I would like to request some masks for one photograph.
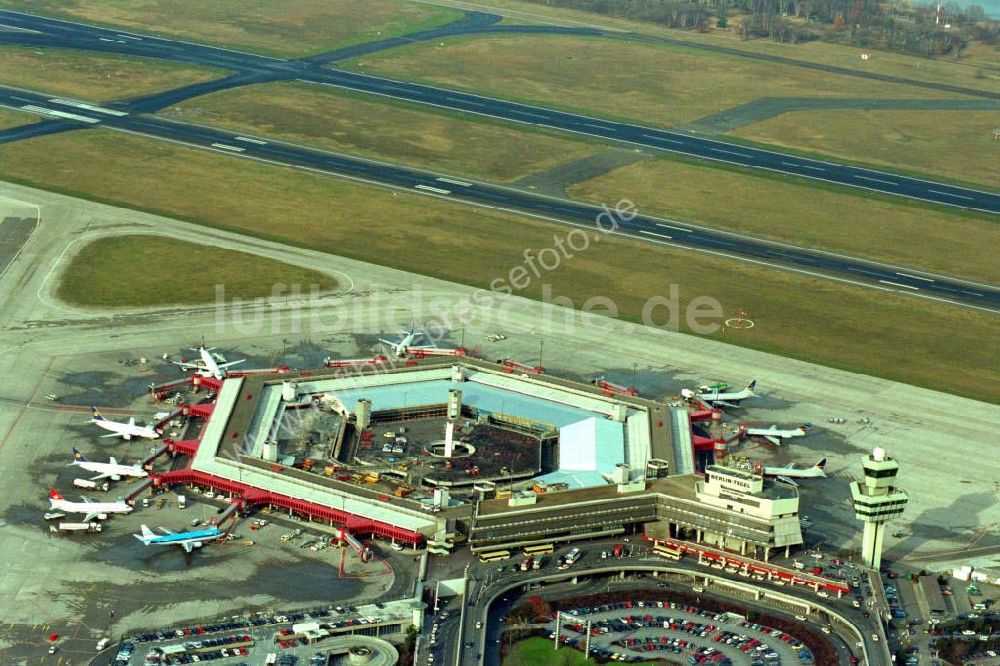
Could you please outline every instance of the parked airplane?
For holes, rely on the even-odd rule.
[[[94,502],[82,496],[82,502],[71,502],[65,499],[54,487],[50,492],[50,508],[71,513],[79,513],[86,514],[82,522],[89,522],[98,518],[99,514],[118,513],[129,513],[134,509],[123,501],[111,502]]]
[[[84,457],[78,449],[73,448],[74,460],[69,464],[93,472],[98,473],[98,476],[90,478],[94,481],[107,478],[117,481],[124,476],[141,478],[148,476],[148,472],[137,465],[129,465],[117,464],[115,457],[110,457],[109,462],[105,463],[93,462]]]
[[[149,426],[136,426],[134,417],[131,417],[127,423],[118,422],[109,420],[102,416],[97,408],[92,405],[91,412],[92,417],[91,422],[112,433],[101,437],[107,437],[120,436],[126,440],[130,440],[134,437],[153,439],[159,438],[161,434]]]
[[[410,350],[436,348],[434,344],[428,344],[418,345],[413,342],[422,336],[426,337],[426,333],[418,330],[413,326],[409,329],[400,329],[403,336],[399,341],[392,341],[379,338],[379,342],[389,346],[397,357],[404,357],[408,355]]]
[[[761,437],[776,445],[781,445],[781,439],[805,436],[812,426],[809,424],[805,424],[795,429],[778,429],[776,425],[766,428],[741,427],[742,435],[753,437]]]
[[[174,361],[173,363],[186,370],[196,370],[199,375],[212,377],[219,380],[225,379],[226,374],[225,369],[234,365],[245,362],[245,359],[227,362],[221,355],[211,353],[214,348],[200,347],[192,351],[198,351],[200,359],[197,361],[188,362],[184,361]]]
[[[684,398],[689,399],[696,398],[712,406],[733,407],[737,407],[742,400],[756,396],[754,390],[756,383],[755,379],[748,384],[746,388],[740,391],[728,392],[717,387],[701,386],[696,392],[689,389],[682,389],[681,393]]]
[[[165,534],[157,535],[145,525],[141,525],[142,534],[132,535],[146,545],[154,544],[159,545],[178,545],[184,548],[185,552],[190,553],[195,548],[201,547],[206,542],[216,540],[222,533],[220,529],[214,526],[207,529],[180,533],[175,533],[163,527],[158,528]]]
[[[824,458],[811,468],[801,469],[797,469],[793,463],[783,467],[764,467],[763,472],[765,476],[772,476],[781,481],[797,487],[799,485],[793,479],[816,478],[826,478],[825,469],[827,460]]]

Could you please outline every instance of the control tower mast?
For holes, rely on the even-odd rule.
[[[851,488],[852,501],[857,519],[864,522],[862,559],[870,567],[876,569],[880,568],[886,522],[902,513],[908,500],[907,494],[895,486],[899,465],[883,448],[877,447],[863,460],[864,480],[852,483]]]

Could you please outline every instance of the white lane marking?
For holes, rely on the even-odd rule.
[[[24,105],[20,107],[23,110],[66,119],[89,123],[99,123],[101,120],[85,116],[46,108],[35,105]]]
[[[449,190],[438,188],[422,184],[418,184],[414,186],[417,190],[418,189],[445,195],[452,193]]]
[[[439,177],[435,180],[459,186],[468,187],[472,186],[472,183],[462,181],[445,177]]]
[[[649,231],[643,230],[639,230],[638,233],[652,236],[669,240],[672,240],[672,237],[667,235]]]
[[[682,228],[674,226],[661,223],[656,223],[658,226],[671,229],[673,230],[687,233],[691,233],[693,231],[690,229]]]
[[[965,290],[961,290],[961,293],[963,293],[975,296],[981,297],[984,295],[981,293]]]
[[[896,275],[912,279],[933,283],[935,280],[902,272],[896,272]]]
[[[641,136],[648,139],[670,143],[680,145],[684,145],[686,144],[682,141],[654,135],[642,134]]]
[[[928,189],[927,191],[931,193],[962,199],[967,200],[974,200],[973,197],[970,197],[942,191]]]
[[[142,38],[123,34],[120,34],[116,33],[115,35],[116,37],[128,39],[136,41],[142,41]]]
[[[213,147],[231,151],[240,152],[244,152],[245,148],[218,143],[212,143],[211,146]]]
[[[583,123],[584,126],[590,127],[607,131],[617,131],[617,129],[612,127],[608,127],[604,125],[601,125],[589,123]]]
[[[100,41],[108,42],[112,42],[116,41],[108,38],[100,37],[102,38],[99,38]]]
[[[955,293],[959,293],[959,290],[947,286],[941,285],[936,285],[936,289],[942,290]]]
[[[88,111],[120,117],[129,115],[127,112],[119,111],[82,102],[60,98],[49,98],[47,102],[82,109]]]
[[[919,288],[912,286],[894,282],[882,279],[880,279],[879,282],[889,285],[916,291],[919,291]]]
[[[548,116],[533,113],[525,111],[518,109],[512,109],[510,113],[515,113],[532,117],[548,120]]]
[[[484,106],[482,103],[477,102],[466,99],[460,99],[446,96],[445,98],[447,101],[481,107]]]
[[[780,164],[784,166],[799,168],[809,169],[819,171],[825,171],[825,169],[809,165],[782,161]]]
[[[896,186],[900,185],[897,182],[880,179],[874,178],[869,177],[855,174],[853,177],[859,179],[874,182]]]
[[[233,137],[236,140],[262,145],[266,145],[268,142],[252,138],[240,136]]]
[[[733,151],[717,148],[710,148],[711,151],[716,152],[729,154],[749,159],[754,156],[750,155]]]

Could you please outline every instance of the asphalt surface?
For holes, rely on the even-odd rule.
[[[117,115],[52,101],[58,99],[0,86],[0,105],[55,110],[88,119],[68,121],[75,125],[102,125],[163,140],[169,140],[226,154],[355,178],[466,203],[531,214],[587,228],[596,238],[600,238],[596,221],[606,211],[599,207],[500,186],[338,154],[197,125],[186,124],[146,115],[137,116],[121,111]],[[645,216],[639,215],[630,220],[619,218],[616,233],[644,241],[744,260],[881,289],[942,300],[1000,313],[1000,290],[945,277],[904,270],[900,268]],[[31,129],[17,128],[19,137]],[[60,127],[65,127],[66,120],[54,121]],[[6,134],[0,131],[0,143]]]
[[[327,63],[407,43],[456,35],[478,33],[545,33],[608,36],[594,29],[547,26],[496,26],[499,16],[474,12],[450,24],[399,38],[378,41],[297,60],[284,60],[186,42],[124,32],[0,9],[0,23],[40,33],[18,32],[0,34],[0,43],[104,51],[159,58],[256,73],[267,79],[291,78],[512,121],[578,133],[750,168],[766,170],[945,205],[1000,214],[1000,194],[827,161],[810,159],[774,151],[755,148],[635,124],[614,122],[592,117],[441,88],[325,68]],[[231,77],[199,87],[201,94],[234,86]],[[981,97],[992,95],[979,90]]]

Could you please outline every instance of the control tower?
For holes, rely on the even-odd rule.
[[[895,486],[899,465],[882,447],[876,447],[869,456],[863,459],[864,480],[852,483],[851,488],[852,501],[857,519],[864,522],[863,546],[862,557],[864,562],[870,567],[876,569],[880,567],[886,523],[902,513],[908,500],[907,494]]]

